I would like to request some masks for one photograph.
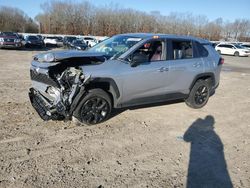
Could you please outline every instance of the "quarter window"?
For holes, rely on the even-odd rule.
[[[208,52],[203,45],[198,42],[194,42],[196,43],[196,46],[198,50],[198,57],[207,57],[208,56]]]

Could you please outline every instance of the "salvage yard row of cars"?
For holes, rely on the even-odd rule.
[[[26,48],[33,48],[56,47],[62,47],[70,49],[79,50],[85,50],[95,45],[101,41],[94,37],[90,36],[63,36],[65,37],[59,36],[52,36],[32,35],[21,35],[16,33],[10,32],[0,32],[0,48],[13,48],[17,49],[25,47]],[[220,54],[226,55],[243,56],[250,56],[250,43],[220,42],[213,42],[212,44],[216,51]]]
[[[45,36],[45,37],[41,35],[23,35],[12,32],[0,32],[0,48],[12,48],[19,49],[24,47],[27,48],[34,48],[55,47],[63,47],[71,49],[81,50],[85,50],[88,48],[93,46],[99,42],[95,37],[88,36],[86,37],[66,36],[65,37],[59,36]]]

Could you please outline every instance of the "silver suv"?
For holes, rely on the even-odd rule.
[[[102,122],[108,118],[112,109],[132,106],[180,99],[186,102],[187,105],[193,108],[200,108],[204,106],[219,84],[221,66],[224,61],[208,41],[188,36],[183,36],[160,34],[151,34],[138,33],[134,34],[123,34],[114,36],[98,44],[86,51],[58,51],[48,52],[36,55],[33,59],[30,72],[32,81],[32,87],[29,93],[30,99],[33,106],[43,120],[54,120],[71,119],[73,115],[80,121],[85,124],[94,124]]]

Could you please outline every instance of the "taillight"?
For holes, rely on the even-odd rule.
[[[220,58],[218,65],[220,65],[224,64],[224,58]]]

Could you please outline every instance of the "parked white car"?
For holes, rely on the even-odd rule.
[[[57,46],[57,38],[55,37],[46,37],[44,40],[44,42],[45,46],[54,45],[52,46]]]
[[[91,47],[97,44],[99,42],[93,37],[84,37],[82,38],[86,44],[90,47]]]
[[[219,44],[215,47],[216,51],[220,54],[232,55],[237,56],[246,56],[250,55],[250,50],[247,49],[241,46],[236,44],[225,43],[221,43]]]

